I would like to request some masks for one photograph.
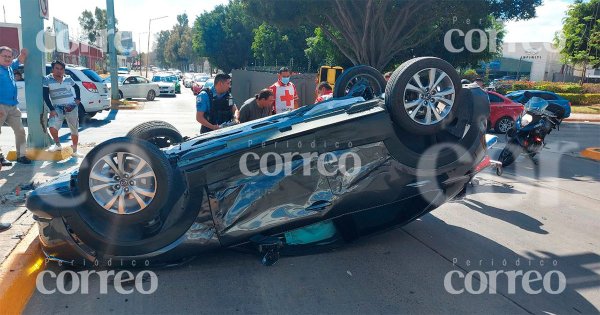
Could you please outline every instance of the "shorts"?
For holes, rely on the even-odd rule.
[[[78,119],[78,110],[77,106],[69,112],[65,112],[65,107],[61,106],[56,106],[55,109],[58,116],[51,117],[48,122],[48,127],[56,129],[56,130],[60,130],[65,119],[72,135],[78,135],[79,120]]]

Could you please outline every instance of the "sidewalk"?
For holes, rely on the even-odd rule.
[[[600,114],[587,114],[571,113],[570,117],[566,119],[565,120],[565,121],[576,122],[600,122]]]
[[[24,165],[19,163],[15,163],[10,167],[3,167],[0,171],[0,222],[11,223],[12,227],[8,230],[0,233],[0,268],[10,254],[19,243],[27,234],[34,225],[33,215],[25,208],[26,195],[34,188],[46,182],[51,180],[60,174],[78,169],[81,159],[70,158],[65,160],[56,162],[48,161],[34,161],[29,165]],[[95,144],[80,144],[79,151],[84,154],[89,152]],[[17,196],[17,186],[20,190]]]

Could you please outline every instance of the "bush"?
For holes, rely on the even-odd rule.
[[[571,102],[571,104],[575,106],[590,105],[600,104],[600,93],[593,94],[563,93],[557,93],[562,97],[563,97]]]
[[[596,83],[584,83],[583,85],[584,93],[591,93],[593,94],[600,93],[600,84]]]

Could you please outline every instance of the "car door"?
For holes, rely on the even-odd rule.
[[[137,76],[136,79],[137,81],[136,88],[138,96],[136,97],[144,98],[147,96],[148,92],[151,88],[150,84],[148,80],[142,77]]]
[[[136,97],[135,85],[137,81],[135,77],[128,77],[123,81],[123,85],[120,88],[121,92],[122,91],[124,99],[125,98],[129,98]]]

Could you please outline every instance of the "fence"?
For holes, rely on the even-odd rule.
[[[578,83],[581,81],[581,77],[579,77],[562,73],[553,73],[552,78],[552,82],[569,82]],[[589,78],[589,77],[584,80],[584,83],[600,83],[600,78]]]

